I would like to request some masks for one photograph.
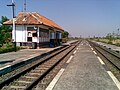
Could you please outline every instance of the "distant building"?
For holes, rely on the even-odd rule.
[[[60,44],[62,40],[62,33],[64,30],[59,26],[51,20],[43,16],[38,13],[34,12],[20,12],[16,18],[15,21],[16,29],[16,42],[17,46],[29,46],[31,47],[33,42],[34,43],[36,44],[36,47],[50,46],[52,47],[60,45]],[[10,20],[3,23],[7,25],[11,25],[13,24],[12,20]],[[12,38],[14,42],[15,40],[15,33],[13,30],[12,32]]]

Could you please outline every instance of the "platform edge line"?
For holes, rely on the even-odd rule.
[[[114,83],[115,83],[119,90],[120,90],[120,82],[118,80],[111,71],[107,71],[107,72],[112,79]]]
[[[53,90],[54,87],[57,82],[63,73],[65,69],[63,68],[60,69],[60,70],[51,82],[45,90]]]
[[[73,55],[71,55],[69,59],[68,59],[66,63],[69,64],[67,63],[71,63],[70,62],[73,57]]]
[[[105,64],[102,59],[98,56],[97,57],[99,61],[102,65],[106,65]]]

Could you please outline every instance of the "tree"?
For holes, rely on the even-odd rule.
[[[3,45],[5,43],[7,43],[11,41],[11,36],[12,28],[9,26],[3,24],[4,22],[9,20],[6,16],[2,16],[0,22],[0,44]]]
[[[13,29],[9,26],[3,24],[4,22],[9,20],[6,16],[2,16],[0,21],[1,27],[0,25],[0,30],[2,30],[4,32],[11,32],[12,30]]]
[[[62,34],[62,38],[68,38],[69,33],[66,31],[65,30]]]

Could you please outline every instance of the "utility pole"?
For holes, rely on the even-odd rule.
[[[117,31],[118,29],[117,38],[119,38],[119,28],[118,27]]]
[[[26,30],[27,32],[25,23],[26,21],[26,15],[27,17],[26,12],[26,0],[24,0],[23,3],[23,10],[24,14],[23,15],[24,19],[23,28],[25,31],[25,39],[24,37],[25,41],[26,43],[27,41],[27,39],[26,32],[27,34]]]
[[[26,12],[26,0],[24,0],[24,12]]]
[[[16,35],[15,22],[15,5],[14,0],[12,0],[12,4],[6,6],[11,6],[12,8],[13,13],[12,11],[13,15],[13,31],[12,31],[14,36],[13,39],[14,39],[13,43],[14,41],[14,50],[16,53]]]

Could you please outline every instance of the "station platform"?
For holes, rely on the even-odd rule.
[[[79,41],[77,40],[69,40],[71,41],[66,41],[68,42],[61,44],[64,45],[69,45],[73,43]]]
[[[117,86],[114,81],[107,72],[107,71],[100,62],[97,57],[93,52],[90,46],[87,41],[82,41],[80,45],[78,47],[74,53],[73,51],[74,56],[73,54],[67,62],[66,61],[67,66],[62,68],[58,73],[56,76],[46,89],[47,90],[119,90]]]
[[[40,56],[40,55],[49,53],[51,51],[57,50],[58,49],[62,47],[63,46],[59,46],[57,47],[51,48],[47,48],[33,49],[22,49],[16,52],[11,52],[0,54],[0,72],[4,69],[12,66],[13,65],[18,64],[16,63],[24,62],[28,60],[33,59]],[[75,40],[70,41],[72,42],[66,42],[69,44],[77,41]]]
[[[44,49],[22,49],[16,52],[12,51],[14,52],[11,52],[0,54],[0,61],[6,61],[17,60],[19,58],[23,58],[24,57],[25,58],[37,53],[41,53],[40,54],[51,50],[54,48],[46,48]]]
[[[46,53],[53,50],[57,48],[60,48],[58,47],[54,48],[48,48],[34,49],[22,49],[16,52],[11,52],[0,54],[0,70],[2,70],[4,68],[9,67],[9,66],[14,64],[15,63],[21,62],[27,60],[31,58],[33,58],[40,55],[44,53]]]

